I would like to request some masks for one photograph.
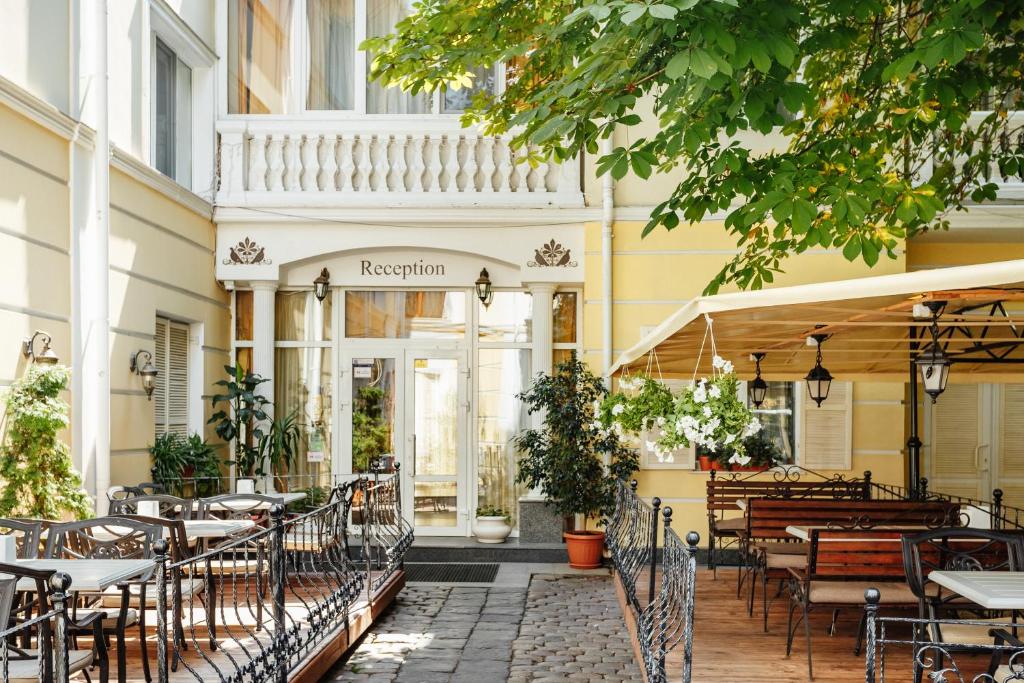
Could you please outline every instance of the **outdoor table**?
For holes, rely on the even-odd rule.
[[[747,508],[747,499],[736,499],[735,504],[739,509],[745,512]]]
[[[806,541],[810,541],[811,530],[816,529],[826,529],[843,530],[843,527],[829,527],[820,525],[814,526],[807,526],[796,525],[785,528],[787,533],[801,540]],[[929,527],[918,525],[879,525],[866,530],[905,530],[909,531],[918,530],[924,530]],[[849,529],[849,531],[856,531],[856,529]]]
[[[124,581],[138,577],[154,567],[154,561],[149,559],[131,560],[109,559],[33,559],[29,560],[17,560],[16,564],[33,570],[53,570],[66,573],[71,577],[71,590],[80,591],[101,592],[112,586]],[[16,588],[21,591],[36,591],[35,579],[22,578]]]
[[[201,520],[183,520],[186,535],[189,539],[200,538],[208,539],[225,537],[253,527],[256,523],[251,520],[241,520],[203,519]],[[117,535],[103,528],[96,528],[92,530],[94,538],[103,541],[113,540]],[[161,527],[164,536],[168,535],[169,531],[168,527]],[[116,531],[119,527],[115,524],[110,524],[110,529]]]
[[[276,499],[284,505],[286,505],[303,500],[307,497],[307,493],[303,491],[297,492],[258,494],[259,495],[265,495]],[[259,510],[267,509],[271,504],[264,501],[259,501],[259,503],[252,508]],[[210,509],[221,510],[231,510],[230,506],[216,504]],[[193,508],[198,507],[198,500],[193,502]],[[246,494],[237,494],[241,496]]]
[[[980,606],[991,610],[1024,610],[1024,572],[996,571],[954,571],[938,570],[930,573],[927,579],[970,600]]]

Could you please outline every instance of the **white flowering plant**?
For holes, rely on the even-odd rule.
[[[672,411],[674,398],[670,390],[662,383],[649,377],[625,378],[619,382],[619,392],[611,393],[595,406],[596,426],[600,429],[614,433],[621,438],[627,438],[638,444],[643,432],[651,430],[665,424]]]
[[[672,409],[662,430],[662,436],[656,441],[657,452],[668,452],[682,447],[701,446],[710,451],[720,447],[729,447],[733,452],[728,462],[744,466],[748,465],[751,459],[745,452],[744,439],[760,431],[762,425],[739,396],[739,380],[734,373],[732,363],[716,355],[713,360],[713,377],[701,379],[675,397]]]

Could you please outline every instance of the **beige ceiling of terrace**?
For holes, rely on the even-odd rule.
[[[911,334],[930,339],[927,320],[915,319],[911,311],[916,303],[934,299],[948,302],[940,321],[940,330],[956,327],[948,339],[947,353],[953,356],[974,347],[983,336],[985,344],[1005,344],[1008,359],[1024,359],[1024,346],[1012,346],[1024,339],[1024,260],[1009,261],[746,292],[730,293],[696,298],[682,307],[616,361],[611,374],[649,371],[656,376],[686,379],[711,374],[711,338],[706,333],[710,319],[718,354],[734,362],[739,376],[749,378],[755,373],[750,353],[765,352],[761,373],[768,379],[801,378],[814,364],[816,348],[805,343],[808,335],[818,332],[833,335],[823,346],[823,365],[838,379],[869,375],[899,381],[906,377],[913,348],[920,343]],[[971,362],[966,360],[955,364],[949,381],[1024,381],[1024,364]],[[990,310],[1001,301],[1004,312]],[[971,357],[985,356],[975,351]]]

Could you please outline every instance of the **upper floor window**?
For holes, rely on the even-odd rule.
[[[158,37],[154,42],[154,79],[152,151],[153,165],[157,170],[187,187],[191,186],[192,148],[192,70]]]
[[[475,93],[481,90],[494,92],[499,86],[498,69],[478,69],[471,88],[413,95],[396,87],[385,88],[367,78],[374,55],[357,49],[363,39],[390,34],[398,22],[413,12],[413,0],[230,0],[228,14],[228,110],[230,114],[289,114],[307,111],[348,111],[372,114],[409,114],[458,113],[466,107]]]

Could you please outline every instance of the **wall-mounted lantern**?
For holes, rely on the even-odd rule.
[[[152,354],[145,350],[140,350],[130,354],[130,370],[141,377],[143,388],[147,396],[150,401],[155,388],[155,380],[158,374],[158,370],[152,363]],[[144,359],[140,364],[140,358]]]
[[[330,282],[330,275],[328,270],[325,266],[317,278],[314,279],[313,284],[313,288],[314,294],[317,300],[322,303],[326,297],[328,293]]]
[[[32,362],[44,365],[54,365],[59,362],[59,358],[51,348],[52,338],[48,333],[36,330],[32,336],[24,339],[22,343],[22,352],[23,356],[32,360]],[[35,342],[38,337],[42,343],[42,347],[39,353],[35,353]]]
[[[489,307],[493,299],[493,295],[492,284],[487,269],[483,268],[475,284],[476,293],[478,298],[485,308]]]

